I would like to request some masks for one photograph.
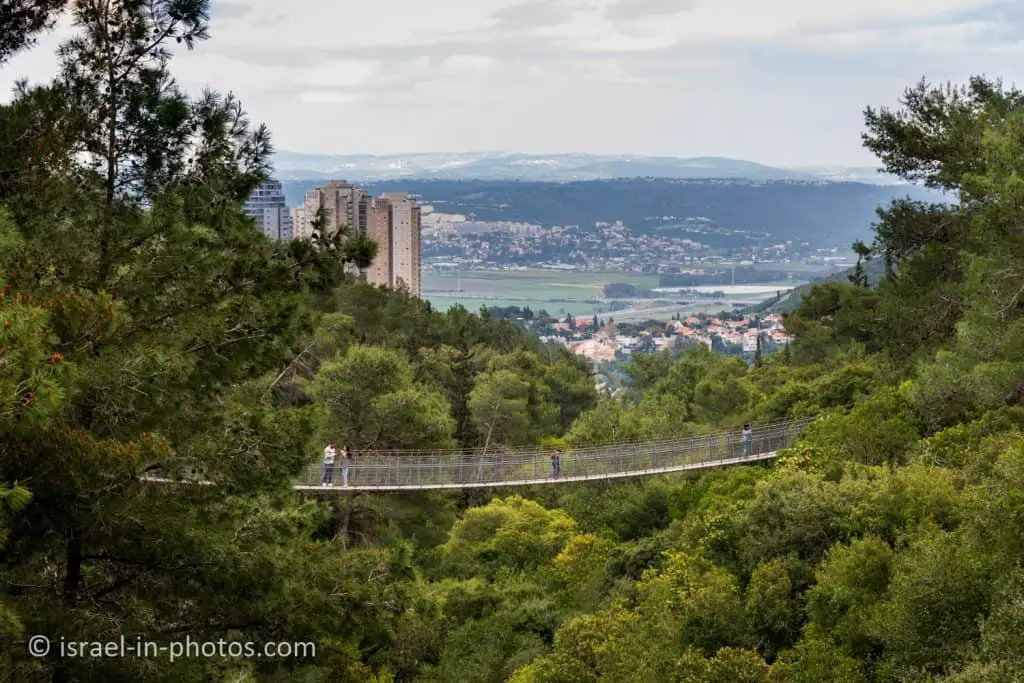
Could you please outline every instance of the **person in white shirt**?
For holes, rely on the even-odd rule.
[[[323,454],[323,461],[324,471],[321,486],[326,487],[331,486],[333,482],[333,475],[336,452],[333,441],[325,447]]]
[[[742,433],[743,447],[743,453],[744,457],[749,456],[750,454],[750,446],[752,434],[751,428],[749,424],[744,424]]]

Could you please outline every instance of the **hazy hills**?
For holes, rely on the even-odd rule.
[[[636,233],[673,232],[706,243],[709,230],[730,239],[715,239],[724,246],[751,241],[759,243],[792,240],[822,247],[849,246],[854,240],[869,238],[876,208],[902,196],[938,201],[940,196],[913,186],[884,186],[851,182],[716,180],[628,179],[566,182],[408,180],[364,183],[369,192],[406,191],[420,196],[422,202],[443,213],[463,214],[480,221],[516,221],[547,225],[577,225],[591,228],[596,221],[622,221]],[[291,205],[300,204],[304,192],[323,182],[318,180],[285,181],[285,191]]]
[[[718,157],[680,158],[676,157],[570,154],[537,155],[494,152],[466,153],[432,153],[389,155],[322,155],[279,151],[274,156],[275,176],[281,180],[341,178],[361,182],[406,178],[462,180],[529,180],[562,181],[644,177],[687,179],[716,178],[738,178],[758,180],[839,180],[865,182],[875,184],[895,184],[895,179],[880,174],[873,168],[778,168],[748,161]]]

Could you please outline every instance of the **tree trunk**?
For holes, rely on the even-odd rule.
[[[112,58],[108,65],[108,113],[106,151],[105,205],[99,244],[100,257],[98,275],[98,287],[102,288],[108,279],[112,265],[111,246],[115,209],[117,170],[117,76]]]
[[[81,577],[82,553],[82,544],[80,534],[77,528],[72,528],[69,533],[66,545],[66,570],[63,588],[63,602],[66,607],[74,607],[77,600],[77,594]]]
[[[74,526],[69,532],[66,544],[65,555],[66,568],[63,586],[62,601],[66,609],[72,609],[76,605],[81,579],[81,570],[83,553],[81,537],[78,529]],[[71,673],[68,667],[68,662],[61,658],[57,658],[51,679],[53,683],[69,683],[71,679]]]

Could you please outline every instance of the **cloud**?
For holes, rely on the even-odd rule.
[[[210,13],[213,20],[228,19],[235,19],[243,17],[247,15],[252,11],[250,6],[239,2],[231,2],[227,0],[216,0],[211,3]]]
[[[993,5],[984,7],[976,11],[963,13],[960,18],[965,22],[973,22],[980,21],[988,24],[990,28],[988,39],[1001,45],[1012,44],[1024,42],[1024,5],[1017,0],[1004,0]]]
[[[299,68],[294,70],[295,83],[306,86],[331,87],[353,87],[361,85],[370,80],[380,69],[379,63],[366,61],[346,60],[333,60],[311,67]]]
[[[853,49],[860,50],[898,45],[906,49],[946,52],[961,48],[992,35],[995,25],[981,21],[970,21],[960,23],[940,24],[921,26],[897,26],[848,32],[821,33],[798,42],[810,47],[837,49]]]
[[[211,31],[217,38],[218,49],[229,50],[235,47],[278,46],[291,42],[291,49],[297,55],[303,52],[343,47],[347,48],[428,45],[447,36],[485,30],[493,24],[492,13],[508,5],[507,0],[447,0],[441,3],[423,3],[406,0],[378,0],[362,6],[354,6],[350,3],[326,3],[321,0],[289,0],[285,5],[278,0],[248,0],[249,12],[242,20],[221,24],[212,22]]]
[[[483,73],[492,70],[498,64],[493,58],[483,55],[452,55],[443,60],[442,67],[446,72],[455,74],[472,73]]]
[[[629,20],[633,19],[676,14],[687,11],[696,5],[695,0],[620,0],[606,9],[606,16],[613,20]]]
[[[865,162],[858,143],[863,105],[894,104],[903,87],[920,78],[961,81],[972,73],[1002,75],[1007,82],[1024,81],[1024,0],[860,0],[855,3],[818,3],[810,12],[806,0],[452,0],[430,4],[413,0],[376,0],[372,3],[328,3],[318,0],[212,0],[211,36],[191,54],[181,50],[172,63],[173,74],[194,93],[205,87],[237,93],[255,120],[269,123],[279,148],[323,152],[386,152],[481,149],[731,155],[780,164]],[[0,69],[0,97],[19,76],[45,81],[56,72],[53,50],[69,33],[65,21],[59,31]]]
[[[536,28],[560,24],[569,20],[572,15],[571,9],[555,0],[539,0],[539,1],[509,6],[498,10],[492,16],[496,21],[495,29],[499,32],[510,32],[529,31]]]
[[[641,83],[647,80],[625,68],[621,61],[614,59],[596,59],[592,60],[579,60],[573,64],[573,71],[580,77],[592,81],[615,84]]]
[[[350,104],[365,99],[365,95],[358,93],[341,92],[331,91],[309,91],[301,93],[299,97],[299,101],[304,104],[324,104],[337,105]]]

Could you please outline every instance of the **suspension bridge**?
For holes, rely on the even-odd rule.
[[[566,449],[561,455],[559,476],[554,476],[551,460],[552,449],[519,449],[488,452],[480,449],[468,451],[359,451],[348,465],[341,461],[335,462],[330,483],[324,484],[325,465],[311,464],[296,481],[294,489],[308,493],[335,494],[350,491],[392,491],[516,487],[631,478],[755,463],[775,458],[780,450],[793,444],[813,419],[809,419],[753,426],[751,437],[745,444],[739,429],[706,435],[654,441],[614,443]],[[341,470],[348,468],[346,487]]]
[[[412,450],[368,450],[359,452],[348,464],[339,459],[331,469],[331,479],[325,484],[325,464],[310,464],[296,481],[293,489],[312,494],[336,494],[354,491],[394,491],[516,487],[631,478],[756,463],[776,458],[780,450],[793,445],[814,418],[753,426],[751,438],[746,443],[737,429],[698,436],[646,441],[627,441],[567,449],[561,454],[559,474],[555,476],[551,460],[553,449],[524,449],[440,451]],[[165,484],[217,485],[194,472],[184,477],[150,475],[141,477],[142,481]]]

